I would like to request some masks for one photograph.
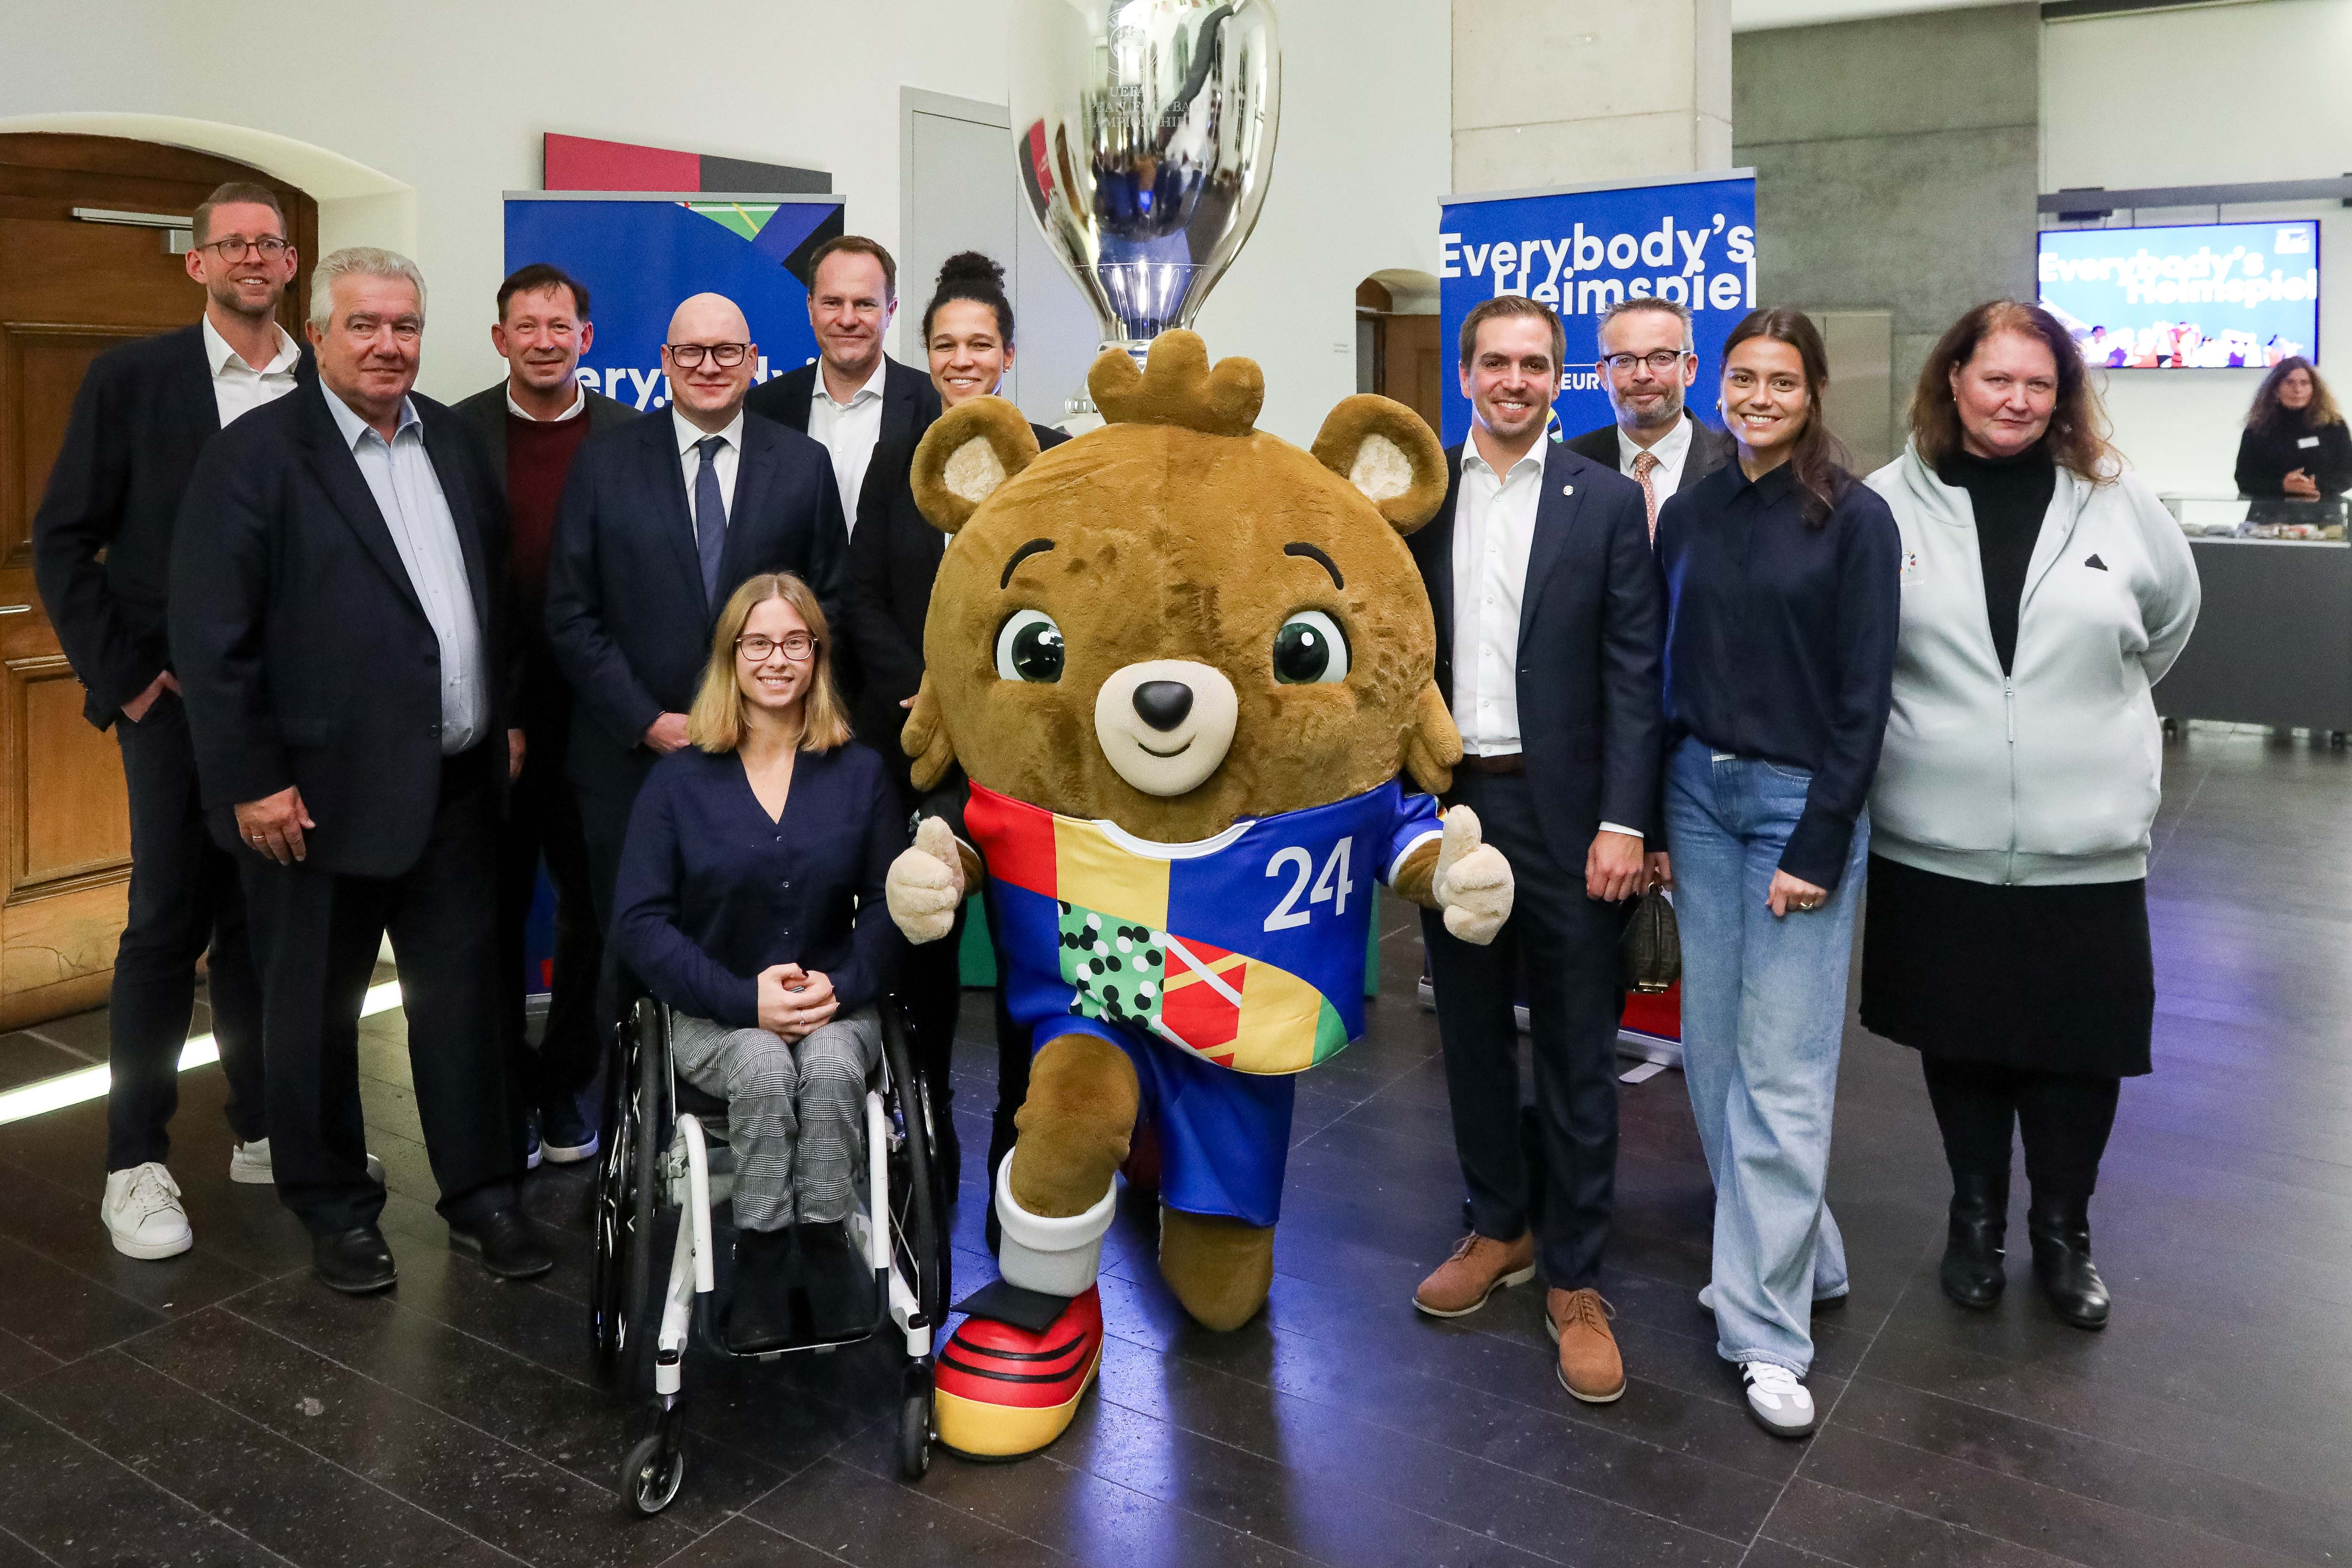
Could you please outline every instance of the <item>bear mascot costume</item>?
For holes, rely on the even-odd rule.
[[[1088,376],[1105,426],[1042,455],[1020,411],[993,396],[965,403],[934,423],[914,456],[913,491],[924,517],[950,535],[925,626],[926,676],[901,737],[919,787],[930,790],[961,764],[962,787],[938,791],[888,879],[888,910],[912,942],[941,940],[968,889],[983,886],[1007,963],[1006,1004],[1037,1042],[1014,1150],[992,1175],[1003,1279],[974,1296],[936,1368],[936,1422],[942,1444],[971,1457],[1009,1458],[1039,1450],[1065,1431],[1095,1373],[1104,1340],[1096,1268],[1133,1131],[1147,1119],[1160,1154],[1160,1269],[1189,1315],[1214,1330],[1239,1328],[1266,1301],[1297,1074],[1360,1037],[1371,879],[1431,909],[1465,940],[1491,942],[1511,907],[1511,871],[1465,806],[1436,816],[1462,746],[1433,671],[1433,615],[1403,539],[1441,506],[1447,477],[1439,444],[1417,415],[1387,398],[1352,395],[1330,413],[1309,454],[1255,428],[1264,382],[1251,361],[1209,362],[1200,337],[1172,331],[1155,340],[1145,369],[1111,350]]]

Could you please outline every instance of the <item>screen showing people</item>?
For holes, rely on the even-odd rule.
[[[2138,227],[2044,230],[2038,235],[2039,296],[2041,304],[2065,325],[2087,362],[2106,369],[2268,368],[2292,357],[2317,354],[2319,237],[2315,220]]]

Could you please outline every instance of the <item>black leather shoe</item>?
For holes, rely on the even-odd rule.
[[[515,1208],[509,1206],[487,1211],[464,1225],[450,1224],[450,1246],[476,1255],[490,1273],[506,1279],[526,1279],[548,1273],[554,1264],[529,1224]]]
[[[2110,1316],[2110,1295],[2090,1256],[2086,1198],[2046,1199],[2036,1195],[2029,1210],[2028,1220],[2034,1271],[2044,1294],[2059,1316],[2074,1326],[2092,1330],[2104,1329]]]
[[[1948,1244],[1939,1270],[1939,1282],[1945,1294],[1957,1304],[1979,1310],[1996,1305],[2006,1285],[2004,1244],[2010,1184],[2007,1171],[1994,1174],[1974,1173],[1956,1176],[1949,1209]]]
[[[366,1294],[383,1290],[395,1284],[396,1271],[394,1258],[381,1231],[373,1224],[313,1237],[313,1266],[322,1281],[333,1289],[349,1294]]]
[[[794,1312],[801,1282],[795,1235],[790,1228],[773,1232],[740,1232],[737,1237],[734,1268],[725,1310],[725,1338],[730,1350],[747,1354],[776,1350],[808,1341],[804,1299],[798,1318]]]
[[[871,1332],[877,1319],[876,1274],[865,1256],[854,1247],[844,1222],[803,1224],[798,1227],[803,1276],[810,1308],[812,1334],[819,1341],[846,1340]]]

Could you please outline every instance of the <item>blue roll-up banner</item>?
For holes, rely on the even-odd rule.
[[[1476,303],[1502,293],[1519,293],[1552,305],[1563,319],[1567,342],[1562,390],[1555,404],[1553,434],[1570,437],[1612,422],[1597,364],[1596,317],[1607,303],[1631,295],[1675,299],[1691,309],[1700,371],[1690,401],[1703,414],[1713,407],[1724,339],[1756,301],[1754,170],[1743,169],[1694,174],[1635,186],[1587,186],[1450,197],[1442,205],[1439,273],[1442,339],[1451,365],[1462,321]],[[1444,376],[1443,439],[1449,446],[1466,438],[1471,413],[1454,374]]]
[[[698,291],[723,293],[741,306],[761,356],[756,381],[809,363],[818,352],[807,316],[807,257],[824,241],[843,232],[844,197],[835,195],[570,192],[505,193],[505,260],[509,272],[533,262],[551,262],[580,279],[589,291],[594,341],[579,365],[582,383],[643,411],[667,406],[667,389],[658,357],[670,317],[678,302]]]

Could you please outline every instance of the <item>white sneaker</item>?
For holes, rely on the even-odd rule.
[[[231,1182],[250,1184],[274,1184],[274,1171],[268,1138],[233,1145],[229,1173]],[[380,1159],[370,1152],[366,1157],[366,1170],[370,1180],[381,1185],[384,1179],[384,1169]]]
[[[1697,1303],[1700,1308],[1711,1314],[1716,1310],[1715,1299],[1711,1283],[1701,1288],[1697,1295]]]
[[[163,1164],[152,1162],[109,1173],[100,1214],[117,1251],[133,1258],[160,1259],[188,1251],[194,1237],[180,1199],[180,1189]]]
[[[1812,1398],[1797,1374],[1773,1363],[1749,1362],[1741,1363],[1741,1373],[1751,1414],[1767,1431],[1780,1436],[1797,1437],[1811,1434],[1818,1421]]]

